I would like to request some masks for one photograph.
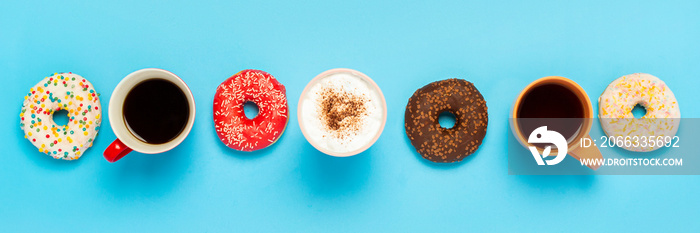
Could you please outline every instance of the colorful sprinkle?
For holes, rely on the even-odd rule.
[[[677,132],[680,121],[680,112],[678,103],[673,93],[663,81],[653,75],[641,73],[636,73],[621,77],[610,83],[598,100],[599,106],[599,116],[602,128],[608,136],[620,137],[630,137],[669,136],[673,137]],[[638,145],[636,146],[622,146],[622,148],[632,151],[641,151],[643,152],[657,150],[660,146],[652,147],[650,143],[645,147]],[[640,120],[634,117],[631,110],[638,104],[646,108],[646,114]]]
[[[89,148],[99,129],[101,122],[99,109],[100,103],[99,96],[89,82],[78,75],[70,73],[55,74],[47,77],[29,90],[24,98],[24,104],[20,114],[20,128],[25,131],[25,137],[38,148],[41,153],[49,154],[53,157],[68,160],[80,158],[81,152]],[[69,125],[57,126],[52,119],[54,113],[63,109],[68,111]],[[74,135],[74,129],[81,129],[82,134]],[[76,120],[74,116],[80,113],[80,121]],[[49,119],[48,124],[42,124],[43,119]],[[26,112],[29,117],[25,117]]]

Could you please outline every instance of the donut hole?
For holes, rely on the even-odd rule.
[[[52,119],[56,125],[63,126],[68,124],[69,120],[68,114],[69,112],[65,110],[62,109],[58,111],[53,112]]]
[[[632,113],[635,118],[640,119],[644,116],[645,116],[647,112],[645,107],[639,104],[636,104],[632,110]]]
[[[259,113],[259,109],[258,105],[251,101],[248,101],[244,103],[243,107],[246,118],[253,120]]]
[[[456,123],[456,116],[452,113],[448,111],[447,111],[440,113],[440,114],[438,118],[439,125],[443,128],[448,129],[450,129],[454,127]]]

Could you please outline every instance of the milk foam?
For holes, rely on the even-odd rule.
[[[300,102],[303,125],[308,140],[313,141],[313,144],[323,148],[328,151],[339,153],[345,153],[355,151],[372,142],[376,135],[380,133],[384,113],[382,97],[377,89],[370,83],[361,77],[350,73],[344,72],[332,74],[321,79],[317,79],[315,83],[310,83],[310,87]],[[337,91],[349,93],[359,96],[364,96],[369,100],[364,104],[367,111],[367,116],[362,118],[361,126],[357,134],[352,135],[342,138],[335,137],[325,126],[320,115],[321,102],[323,98],[320,94],[324,88],[333,88]]]

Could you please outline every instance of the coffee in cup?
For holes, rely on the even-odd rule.
[[[195,116],[195,106],[194,99],[190,90],[181,78],[170,72],[160,69],[149,68],[137,71],[128,75],[117,85],[110,100],[109,118],[113,130],[117,138],[104,152],[105,158],[110,162],[115,162],[133,150],[143,153],[152,154],[165,152],[173,148],[182,142],[191,130]]]
[[[541,153],[547,146],[543,143],[529,143],[528,136],[537,129],[544,126],[549,131],[558,132],[566,141],[568,154],[577,159],[603,159],[597,146],[581,147],[579,141],[584,138],[590,138],[589,133],[592,125],[593,111],[589,97],[577,83],[567,78],[555,76],[550,76],[536,80],[525,87],[517,97],[512,107],[510,119],[511,130],[516,138],[523,146],[536,149]],[[596,170],[600,165],[589,165],[590,168]],[[550,148],[554,154],[558,149]]]

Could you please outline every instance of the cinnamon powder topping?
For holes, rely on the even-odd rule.
[[[332,87],[326,87],[321,90],[319,94],[321,98],[319,109],[319,115],[324,126],[332,136],[341,139],[345,139],[348,137],[357,135],[360,131],[364,122],[365,117],[367,117],[369,113],[365,105],[369,100],[364,94],[356,94],[348,92],[344,92]]]

